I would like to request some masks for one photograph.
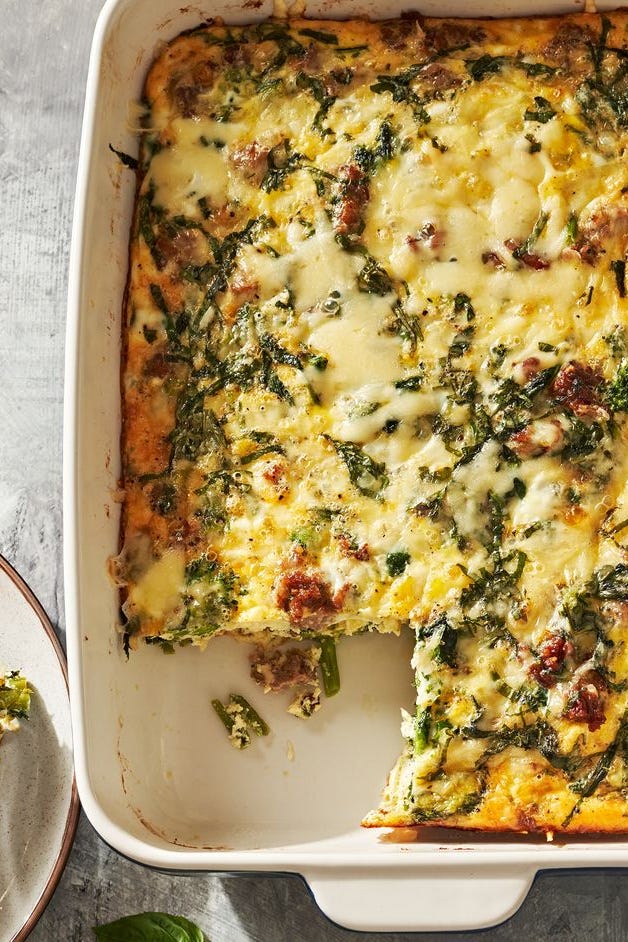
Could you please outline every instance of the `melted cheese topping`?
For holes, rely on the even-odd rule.
[[[480,827],[582,828],[605,800],[610,828],[623,816],[624,721],[628,664],[623,638],[628,581],[625,564],[628,378],[625,264],[628,224],[622,60],[625,15],[594,17],[495,22],[271,23],[242,28],[204,27],[169,44],[150,70],[130,279],[125,368],[125,514],[118,576],[126,588],[127,637],[203,643],[216,632],[287,637],[314,632],[415,629],[417,708],[402,724],[407,747],[371,824],[437,821]]]

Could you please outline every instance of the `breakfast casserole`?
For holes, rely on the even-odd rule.
[[[625,295],[628,224],[628,14],[506,20],[268,21],[244,28],[208,23],[163,46],[146,79],[123,345],[123,506],[121,550],[112,568],[122,590],[125,644],[205,644],[213,635],[230,634],[255,644],[252,673],[269,689],[300,680],[304,690],[296,711],[306,715],[317,707],[316,672],[334,638],[363,631],[413,631],[416,710],[403,716],[404,751],[367,826],[449,825],[487,830],[623,831],[628,824],[628,306]],[[234,698],[222,717],[233,726],[245,709]]]

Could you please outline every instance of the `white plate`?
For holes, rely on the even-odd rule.
[[[36,598],[17,573],[0,556],[0,664],[7,670],[20,669],[33,689],[30,719],[22,721],[20,731],[5,735],[0,748],[0,941],[19,942],[27,937],[46,906],[63,871],[75,834],[79,809],[73,774],[71,727],[67,680],[64,656],[48,618]]]

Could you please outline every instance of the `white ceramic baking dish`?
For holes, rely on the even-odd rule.
[[[106,560],[117,548],[118,508],[112,499],[119,469],[119,356],[120,314],[127,268],[127,245],[134,190],[134,176],[120,166],[107,144],[134,153],[138,144],[129,127],[129,105],[139,97],[146,70],[158,44],[210,16],[248,23],[271,14],[271,1],[213,0],[181,9],[173,0],[108,0],[97,24],[90,65],[76,198],[70,273],[66,379],[65,479],[65,580],[68,652],[78,787],[86,814],[102,837],[120,852],[147,865],[178,870],[283,871],[303,874],[323,912],[344,926],[374,930],[466,929],[496,924],[517,910],[539,868],[628,865],[627,841],[573,841],[551,845],[535,839],[496,839],[425,831],[417,838],[359,830],[359,817],[376,803],[385,775],[400,749],[399,707],[411,705],[410,638],[365,637],[341,642],[342,692],[307,724],[287,714],[279,697],[264,699],[248,678],[246,648],[226,638],[213,642],[205,652],[186,649],[169,658],[149,647],[124,660],[116,633],[117,595],[106,575]],[[260,707],[274,733],[242,754],[232,750],[208,703],[212,696],[226,698],[231,690],[241,691]],[[584,7],[584,0],[415,0],[421,12],[443,15],[503,15],[564,12]],[[405,0],[311,0],[306,11],[310,16],[393,15],[413,5]]]

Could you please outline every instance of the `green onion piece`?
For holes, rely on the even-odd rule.
[[[212,699],[211,704],[217,715],[229,733],[231,734],[235,722],[234,717],[230,715],[224,705],[217,699]]]
[[[335,638],[326,636],[320,639],[321,655],[319,662],[319,666],[321,670],[325,695],[329,697],[336,695],[340,689],[340,680],[336,649]]]
[[[238,694],[230,694],[230,702],[238,705],[241,709],[241,714],[249,728],[259,736],[267,736],[270,732],[270,728],[257,712],[244,697]]]
[[[18,671],[13,671],[3,678],[0,673],[0,722],[5,715],[11,718],[27,718],[29,714],[31,690],[25,677]]]

